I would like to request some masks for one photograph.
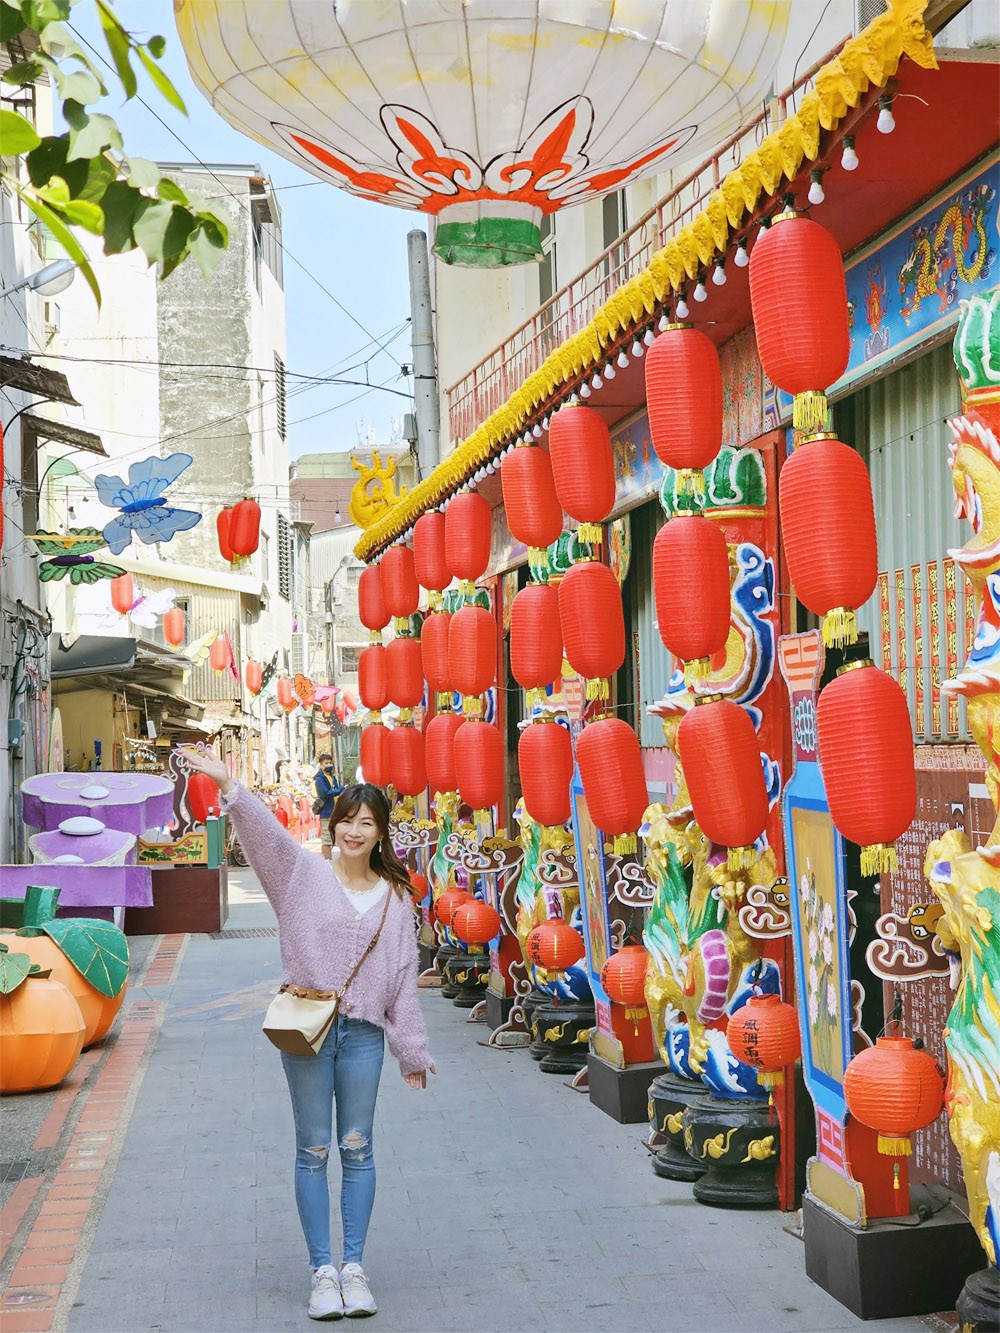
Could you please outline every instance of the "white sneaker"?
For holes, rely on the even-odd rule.
[[[343,1300],[343,1312],[348,1317],[362,1317],[376,1314],[377,1307],[361,1265],[356,1263],[344,1263],[341,1269],[340,1288]]]
[[[316,1320],[333,1320],[342,1318],[344,1314],[344,1305],[337,1268],[332,1265],[323,1265],[313,1271],[308,1313],[310,1318]]]

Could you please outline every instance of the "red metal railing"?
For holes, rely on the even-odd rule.
[[[559,290],[528,319],[462,379],[447,389],[449,449],[464,440],[493,412],[498,409],[551,352],[574,333],[585,327],[616,290],[651,264],[652,256],[697,215],[725,176],[774,129],[785,120],[789,103],[839,51],[839,46],[816,63],[754,119],[742,127],[628,229],[587,268]]]

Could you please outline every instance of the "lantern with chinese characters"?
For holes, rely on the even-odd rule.
[[[276,687],[276,695],[279,706],[287,712],[291,711],[297,706],[297,702],[294,697],[291,684],[287,677],[280,677],[277,682]]]
[[[562,920],[550,919],[537,926],[528,934],[525,949],[529,962],[551,974],[562,974],[584,957],[585,947],[581,934]]]
[[[419,587],[415,573],[413,552],[408,546],[391,546],[383,555],[380,563],[381,577],[381,590],[386,610],[399,621],[405,620],[417,610],[419,602]]]
[[[871,483],[866,465],[858,453],[832,436],[823,435],[802,443],[782,467],[779,482],[779,510],[783,545],[791,581],[798,599],[823,620],[823,639],[828,646],[843,646],[857,641],[855,609],[867,601],[876,586],[878,570],[876,527]]]
[[[447,611],[435,611],[430,613],[422,623],[420,641],[423,672],[430,688],[437,693],[452,693],[451,679],[449,669],[449,634],[452,617]]]
[[[723,413],[722,375],[717,348],[707,335],[687,324],[674,324],[656,338],[645,357],[645,383],[651,439],[659,460],[677,472],[677,493],[704,493],[703,470],[709,466],[718,454],[722,439]]]
[[[192,772],[187,777],[186,796],[188,808],[195,823],[204,824],[211,813],[217,813],[220,807],[220,795],[218,785],[204,773]]]
[[[451,930],[457,939],[468,947],[470,953],[477,953],[499,934],[501,926],[500,916],[493,906],[473,897],[470,901],[458,904],[453,911],[451,917]]]
[[[399,708],[412,709],[421,703],[424,693],[424,680],[420,644],[419,640],[399,637],[392,641],[384,648],[389,697]]]
[[[501,476],[504,504],[508,525],[513,536],[534,551],[543,551],[560,537],[563,529],[563,509],[556,492],[549,455],[539,447],[519,445],[505,457],[501,466]]]
[[[816,721],[819,759],[832,820],[843,836],[861,847],[861,874],[873,875],[897,869],[894,841],[911,825],[916,809],[916,785],[912,729],[906,697],[897,682],[866,659],[845,665],[820,693]]]
[[[634,1023],[634,1031],[638,1033],[638,1024],[648,1016],[645,995],[645,983],[649,957],[644,947],[630,944],[620,949],[607,959],[601,971],[601,986],[612,1001],[625,1007],[626,1019]]]
[[[400,724],[390,731],[388,741],[388,765],[390,781],[400,795],[411,797],[419,796],[427,786],[425,759],[425,740],[423,734],[410,724]]]
[[[621,719],[604,717],[588,725],[577,740],[576,756],[590,817],[601,832],[612,836],[614,852],[619,855],[636,852],[636,831],[640,826],[649,801],[638,738],[633,730]]]
[[[653,548],[653,586],[659,633],[666,648],[684,663],[685,683],[691,685],[707,676],[711,669],[711,657],[725,648],[731,625],[730,578],[728,546],[723,532],[717,524],[696,514],[682,514],[671,519],[658,531]]]
[[[625,631],[621,592],[611,568],[590,559],[573,566],[561,580],[558,587],[559,618],[566,659],[577,673],[587,678],[586,695],[588,699],[607,699],[610,693],[609,678],[621,667],[625,659]]]
[[[750,298],[759,359],[767,377],[776,385],[793,396],[793,425],[806,432],[824,430],[829,409],[824,391],[844,374],[850,355],[849,315],[844,267],[839,245],[831,233],[814,220],[790,211],[773,218],[771,225],[759,233],[750,255],[749,272]]]
[[[771,1090],[783,1081],[785,1068],[794,1064],[801,1054],[801,1043],[796,1010],[776,994],[754,995],[730,1017],[726,1032],[727,1041],[734,1056],[754,1069],[761,1084]]]
[[[737,704],[719,697],[701,700],[683,717],[677,732],[678,755],[687,781],[694,817],[705,836],[712,842],[728,849],[727,864],[732,871],[756,864],[757,856],[753,845],[765,829],[769,803],[757,737],[750,716]]]
[[[935,1060],[926,1050],[918,1049],[910,1038],[895,1036],[879,1036],[874,1046],[861,1051],[851,1059],[844,1073],[843,1087],[848,1110],[858,1120],[878,1132],[878,1151],[889,1156],[907,1156],[912,1154],[911,1133],[930,1124],[939,1114],[944,1104],[945,1079]]]
[[[381,642],[381,630],[387,626],[391,617],[386,607],[382,592],[381,581],[381,572],[378,565],[372,565],[365,568],[360,575],[358,587],[358,597],[359,617],[362,623],[370,632],[373,642]]]
[[[446,929],[450,929],[453,915],[459,906],[474,900],[473,895],[466,890],[454,889],[442,892],[434,901],[434,917]]]
[[[518,745],[518,766],[525,808],[532,819],[544,826],[559,826],[569,820],[571,813],[570,787],[574,769],[571,737],[568,730],[550,718],[531,724],[522,731]]]
[[[561,678],[563,647],[559,610],[559,596],[556,586],[549,584],[528,584],[515,595],[511,607],[509,651],[511,673],[519,685],[528,692],[528,707],[539,701],[545,688]]]
[[[549,434],[549,453],[556,492],[565,512],[578,521],[578,536],[581,541],[597,544],[602,538],[602,524],[614,507],[616,487],[612,448],[607,424],[596,410],[572,402],[551,415]]]
[[[251,658],[246,664],[244,674],[245,685],[250,694],[256,696],[260,691],[262,687],[263,672],[261,664]]]
[[[211,645],[209,653],[209,662],[214,672],[221,674],[230,664],[230,650],[228,640],[223,634],[219,634]]]
[[[435,510],[422,514],[413,527],[413,553],[415,574],[419,584],[433,594],[442,592],[451,582],[452,575],[447,563],[445,549],[445,532],[446,520],[444,514]],[[433,606],[441,599],[432,597],[429,602]]]
[[[463,800],[474,810],[474,819],[478,822],[488,819],[490,809],[502,805],[504,785],[504,749],[503,738],[497,728],[479,718],[473,717],[467,719],[454,737],[454,757],[459,791]]]
[[[439,793],[459,790],[455,753],[455,735],[465,722],[463,715],[452,712],[442,712],[433,717],[427,724],[425,731],[425,753],[428,787],[432,795]]]
[[[460,581],[460,588],[465,596],[472,596],[474,582],[483,575],[488,567],[492,540],[492,522],[490,505],[475,491],[454,496],[445,511],[445,558],[447,566]]]
[[[497,628],[492,616],[485,608],[469,604],[453,614],[449,630],[448,671],[452,688],[465,696],[466,711],[472,713],[479,711],[479,697],[496,684],[497,658]]]
[[[390,702],[389,681],[389,671],[386,659],[387,650],[381,645],[372,644],[363,650],[358,661],[358,677],[360,697],[364,707],[372,711],[380,711]]]
[[[244,499],[235,504],[230,512],[228,535],[228,543],[234,557],[239,558],[249,557],[257,551],[259,544],[259,536],[261,516],[260,506],[252,499]]]
[[[112,605],[115,611],[122,615],[126,615],[131,610],[135,600],[133,578],[130,573],[125,573],[111,580],[110,588]]]
[[[231,546],[229,533],[232,513],[232,507],[226,507],[221,510],[217,516],[217,536],[220,553],[225,561],[232,563],[235,557]]]
[[[362,728],[360,746],[360,763],[365,781],[384,788],[389,782],[388,747],[389,728],[379,723],[372,723]]]
[[[177,607],[172,607],[164,614],[163,621],[164,636],[167,644],[173,647],[178,647],[184,641],[185,633],[185,616],[183,610]]]

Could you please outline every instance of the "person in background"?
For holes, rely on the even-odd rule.
[[[329,822],[338,796],[343,790],[343,785],[334,773],[332,756],[326,753],[319,756],[319,767],[313,779],[316,796],[316,803],[321,803],[318,810],[314,809],[314,813],[318,813],[321,823],[321,848],[324,859],[331,860],[333,843]]]

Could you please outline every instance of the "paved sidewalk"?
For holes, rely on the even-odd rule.
[[[376,1126],[378,1193],[365,1261],[380,1307],[372,1330],[438,1333],[447,1330],[675,1330],[679,1333],[815,1333],[868,1328],[886,1333],[928,1333],[925,1323],[911,1319],[863,1324],[804,1277],[802,1243],[782,1230],[788,1219],[779,1214],[713,1210],[694,1203],[688,1187],[655,1178],[640,1140],[643,1126],[618,1126],[556,1076],[544,1076],[525,1052],[486,1049],[486,1032],[434,991],[422,997],[439,1074],[427,1092],[411,1092],[387,1058]],[[69,1329],[70,1333],[271,1333],[315,1327],[305,1315],[308,1275],[293,1199],[291,1113],[277,1055],[259,1033],[260,1016],[280,974],[273,918],[249,871],[232,875],[238,900],[226,928],[252,932],[240,938],[189,937],[179,957],[132,994],[126,1026],[163,1018],[151,1040],[129,1119],[111,1150],[103,1187],[89,1209],[56,1313],[32,1324],[29,1305],[8,1327]]]

